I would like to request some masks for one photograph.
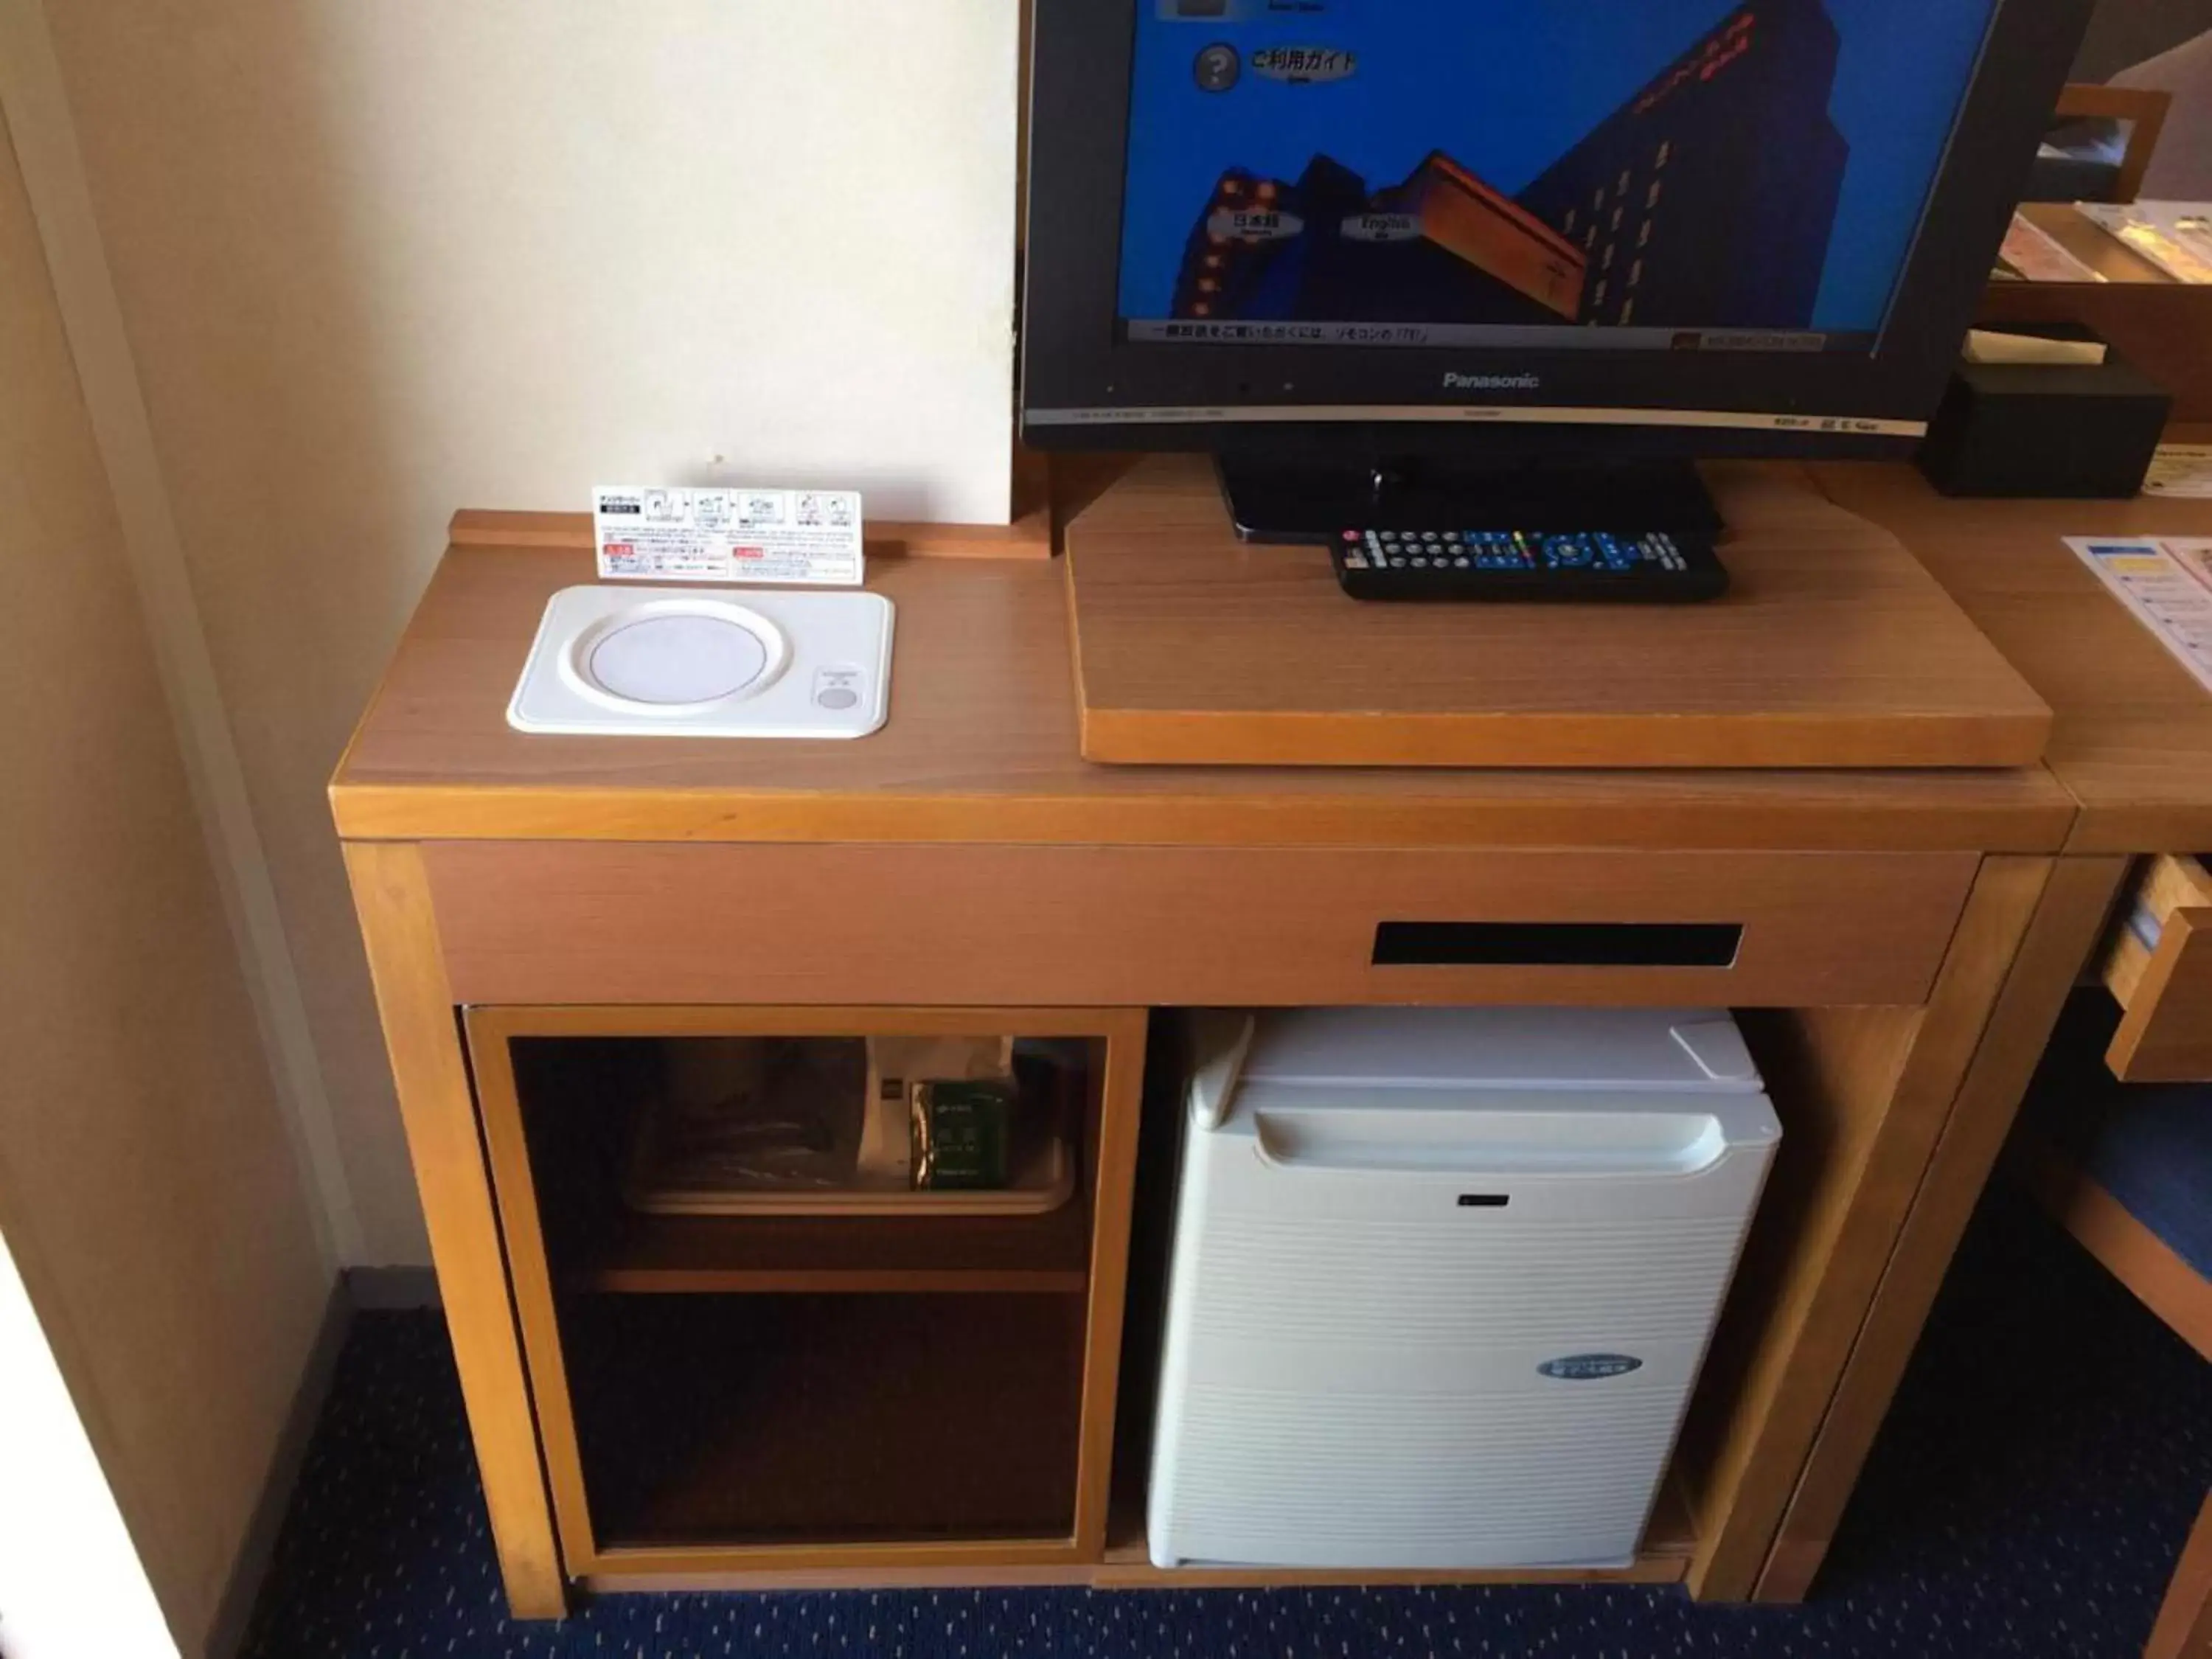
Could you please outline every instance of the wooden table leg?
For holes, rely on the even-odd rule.
[[[2209,1493],[2186,1542],[2145,1651],[2144,1659],[2212,1659],[2212,1493]]]
[[[1979,1042],[1804,1467],[1758,1582],[1757,1600],[1779,1602],[1802,1599],[1820,1567],[1947,1269],[2081,965],[2087,960],[2128,865],[2124,858],[2059,859]]]
[[[2006,856],[1984,859],[1925,1007],[1805,1009],[1792,1016],[1793,1051],[1778,1059],[1797,1075],[1769,1078],[1785,1116],[1784,1159],[1797,1142],[1791,1180],[1778,1165],[1762,1206],[1794,1206],[1786,1251],[1753,1261],[1762,1237],[1757,1224],[1707,1372],[1736,1370],[1725,1421],[1701,1421],[1695,1407],[1677,1466],[1686,1467],[1699,1540],[1686,1582],[1700,1599],[1742,1600],[1754,1593],[1781,1522],[1959,1088],[2055,863],[2051,858]]]
[[[510,1610],[519,1619],[558,1618],[566,1612],[566,1589],[478,1122],[419,846],[401,842],[350,842],[343,848],[408,1139]]]
[[[1109,1040],[1106,1073],[1103,1082],[1096,1177],[1090,1291],[1085,1310],[1086,1336],[1082,1381],[1079,1476],[1075,1528],[1076,1543],[1087,1559],[1101,1560],[1106,1547],[1121,1364],[1148,1018],[1146,1011],[1136,1008],[1120,1014]]]

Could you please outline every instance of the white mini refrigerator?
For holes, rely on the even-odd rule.
[[[1635,1555],[1781,1130],[1733,1019],[1713,1011],[1498,1008],[1468,1010],[1346,1009],[1200,1017],[1177,1200],[1147,1522],[1152,1560],[1377,1569],[1624,1565]]]

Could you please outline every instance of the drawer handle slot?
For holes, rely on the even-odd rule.
[[[1376,927],[1371,958],[1374,966],[1732,967],[1744,933],[1741,923],[1590,922],[1492,922],[1383,921]]]

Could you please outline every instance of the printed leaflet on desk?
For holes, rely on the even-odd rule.
[[[2143,493],[2151,496],[2212,498],[2212,444],[2162,444],[2157,447],[2143,487]]]
[[[2208,690],[2212,690],[2212,539],[2170,538],[2069,538],[2066,544],[2192,673]]]
[[[787,585],[859,586],[863,579],[862,498],[855,492],[740,489],[676,489],[601,487],[594,491],[594,525],[599,573],[602,580],[674,580]]]
[[[2124,204],[2076,203],[2076,210],[2176,281],[2193,284],[2212,284],[2212,203],[2139,200]]]

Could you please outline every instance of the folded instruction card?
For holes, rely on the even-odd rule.
[[[2212,539],[2172,538],[2067,538],[2067,544],[2193,674],[2209,690],[2212,690]]]
[[[2157,447],[2143,487],[2144,494],[2155,496],[2212,498],[2212,444],[2161,444]]]
[[[862,502],[857,492],[760,489],[602,488],[594,491],[594,525],[599,576],[604,580],[677,580],[789,585],[859,586],[864,577]]]

